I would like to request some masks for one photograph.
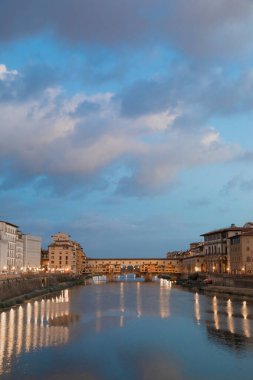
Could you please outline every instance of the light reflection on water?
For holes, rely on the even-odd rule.
[[[210,350],[214,347],[221,347],[225,352],[230,352],[232,361],[234,353],[253,353],[252,325],[253,315],[253,303],[220,296],[205,296],[198,293],[191,293],[172,286],[170,281],[162,280],[156,283],[124,282],[108,284],[100,284],[63,291],[58,296],[32,301],[0,313],[0,377],[13,378],[26,378],[20,364],[18,377],[16,366],[18,362],[24,363],[34,376],[29,361],[29,355],[33,354],[37,368],[36,378],[43,379],[44,375],[40,375],[40,357],[43,358],[51,347],[68,348],[80,376],[74,378],[83,378],[83,370],[88,371],[89,363],[84,362],[80,352],[84,349],[83,342],[90,341],[90,351],[85,352],[87,357],[91,354],[90,363],[98,355],[103,345],[110,347],[113,353],[113,344],[117,347],[118,341],[117,334],[127,332],[124,341],[125,345],[141,346],[135,359],[138,364],[138,371],[135,367],[129,372],[132,363],[128,364],[128,374],[123,371],[120,378],[139,379],[150,379],[152,373],[158,380],[166,378],[166,370],[176,374],[169,379],[201,379],[218,378],[214,372],[211,376],[195,373],[197,368],[191,368],[192,372],[185,377],[183,363],[176,365],[173,356],[188,355],[192,347],[176,348],[179,340],[185,341],[185,334],[193,334],[197,339],[206,339],[203,347],[203,341],[199,341],[200,351]],[[92,374],[92,379],[114,379],[113,375],[107,374],[108,359],[105,359],[103,371],[104,377]],[[63,361],[59,377],[68,377]],[[116,367],[118,364],[116,349],[114,358],[110,357]],[[105,335],[106,344],[103,340],[96,346],[94,342]],[[57,367],[48,368],[47,377],[55,371]],[[149,338],[157,348],[152,352],[152,343],[148,347]],[[126,363],[133,354],[130,349]],[[162,373],[159,378],[154,371]],[[137,359],[140,352],[144,355]]]
[[[39,301],[30,302],[0,313],[0,375],[11,370],[12,360],[23,353],[27,352],[40,348],[67,343],[69,336],[69,332],[68,325],[64,325],[63,320],[69,318],[69,302],[68,289],[61,292],[60,296],[53,297],[47,300],[43,299]]]

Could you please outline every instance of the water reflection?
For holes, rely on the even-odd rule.
[[[136,308],[137,318],[140,318],[142,314],[142,310],[141,297],[141,287],[140,282],[137,282],[136,285]]]
[[[140,319],[148,316],[159,317],[163,319],[170,317],[170,307],[171,281],[165,280],[160,280],[158,288],[157,284],[147,284],[138,281],[134,282],[132,281],[128,283],[126,281],[106,284],[97,283],[92,287],[91,294],[87,290],[87,298],[82,301],[91,304],[89,312],[87,311],[85,318],[87,331],[95,330],[96,334],[108,328],[117,327],[123,328],[128,320],[136,318]],[[146,295],[150,292],[149,297]],[[110,290],[112,293],[110,297]]]
[[[201,317],[200,313],[200,309],[199,294],[197,293],[195,293],[195,316],[198,323],[200,322]]]
[[[171,282],[171,281],[166,280],[162,279],[160,281],[160,317],[163,318],[168,318],[170,315],[170,310],[169,306],[170,300]]]
[[[68,349],[66,355],[71,355],[74,361],[80,354],[80,365],[76,362],[82,372],[84,363],[82,354],[86,346],[88,358],[92,345],[96,364],[98,355],[101,361],[106,354],[109,336],[110,349],[115,344],[115,359],[109,349],[104,361],[105,368],[112,359],[118,366],[120,354],[124,350],[122,364],[130,357],[136,359],[138,352],[143,354],[144,361],[140,358],[140,372],[146,380],[155,377],[152,371],[152,365],[157,372],[159,368],[163,367],[164,374],[168,372],[168,361],[175,345],[179,345],[178,352],[184,351],[180,345],[182,340],[187,350],[191,351],[185,338],[188,332],[196,338],[196,347],[204,351],[208,345],[206,335],[209,341],[209,346],[215,345],[233,353],[234,357],[243,350],[253,351],[252,323],[253,315],[253,302],[237,300],[223,296],[207,296],[197,292],[193,293],[172,286],[171,281],[161,280],[159,282],[146,284],[142,282],[100,284],[72,289],[69,294],[68,289],[57,296],[27,303],[21,306],[0,313],[0,375],[9,373],[9,378],[14,378],[16,359],[28,363],[31,352],[40,359],[47,347],[68,343]],[[156,362],[153,353],[159,352],[160,348],[164,355],[164,360],[158,354]],[[152,353],[153,362],[147,363],[147,355]],[[83,343],[78,346],[74,347],[78,338]],[[63,369],[62,375],[71,378]],[[198,340],[201,335],[205,336],[205,340]],[[129,369],[133,362],[128,361]],[[131,377],[131,372],[129,378],[135,379],[139,377]],[[94,364],[95,371],[98,365]],[[113,330],[111,336],[109,329]],[[135,352],[132,347],[137,347]],[[39,350],[38,355],[34,353]]]
[[[41,301],[30,302],[0,313],[0,375],[9,371],[12,365],[12,360],[23,353],[52,345],[64,344],[68,342],[69,336],[69,324],[77,320],[77,316],[70,315],[69,308],[69,299],[68,290],[63,290],[60,295],[46,300],[42,299]]]
[[[205,301],[209,301],[206,305],[206,324],[208,333],[208,337],[216,342],[232,349],[239,350],[249,348],[253,349],[253,340],[251,336],[252,318],[250,314],[250,308],[253,312],[253,306],[252,302],[246,301],[242,301],[213,296],[214,297],[204,297]]]
[[[217,298],[215,295],[212,299],[212,306],[214,317],[214,321],[215,329],[218,330],[219,330],[220,327],[219,322],[218,305]]]
[[[248,338],[250,338],[251,334],[250,333],[250,322],[248,318],[248,309],[247,302],[245,301],[243,301],[242,308],[243,324],[243,329],[244,335]]]

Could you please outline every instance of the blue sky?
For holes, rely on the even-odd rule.
[[[250,0],[176,0],[109,0],[105,1],[97,0],[2,0],[0,7],[0,218],[18,224],[23,232],[42,235],[44,247],[50,242],[50,236],[57,231],[69,232],[74,240],[80,241],[89,257],[130,256],[163,257],[167,251],[185,249],[191,241],[198,241],[201,233],[233,223],[240,225],[252,220],[253,163],[252,130],[253,98],[253,4]]]

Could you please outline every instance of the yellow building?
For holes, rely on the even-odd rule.
[[[240,236],[242,234],[249,231],[252,231],[252,223],[246,223],[243,227],[239,227],[233,224],[229,227],[216,230],[205,233],[200,236],[204,236],[204,251],[206,262],[208,272],[221,273],[230,273],[230,241],[232,237]]]
[[[242,274],[249,275],[253,274],[253,231],[249,231],[237,236],[230,237],[230,272],[233,274]]]
[[[52,236],[53,242],[48,246],[49,264],[49,270],[53,271],[70,272],[77,274],[81,273],[82,269],[82,265],[85,254],[80,244],[76,242],[71,240],[71,236],[67,234],[63,233],[58,233]]]
[[[204,243],[202,242],[193,242],[195,243],[190,243],[190,248],[186,251],[181,251],[180,255],[182,262],[182,273],[191,274],[189,273],[200,272],[206,272],[206,258],[204,252]]]

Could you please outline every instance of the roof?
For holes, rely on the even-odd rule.
[[[228,227],[215,230],[205,233],[204,233],[199,236],[204,236],[218,233],[232,231],[244,231],[246,232],[252,229],[250,228],[249,228],[233,226],[234,227]]]
[[[253,236],[253,230],[251,230],[253,229],[249,230],[245,232],[244,232],[240,235],[239,236]],[[238,237],[238,235],[230,237],[230,239],[237,237]]]
[[[19,226],[6,221],[0,220],[0,222],[4,223],[13,227],[18,228]]]

